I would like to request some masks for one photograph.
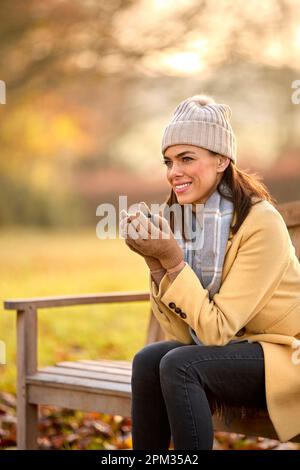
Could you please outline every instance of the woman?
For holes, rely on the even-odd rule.
[[[167,169],[167,177],[172,189],[167,205],[178,203],[182,210],[187,204],[193,207],[192,224],[202,235],[202,244],[191,247],[185,234],[178,241],[173,235],[174,217],[170,219],[171,230],[164,217],[158,216],[149,219],[143,215],[148,209],[141,203],[141,211],[130,216],[126,213],[122,225],[129,248],[143,256],[150,270],[151,305],[154,313],[166,335],[165,340],[148,345],[134,356],[132,374],[132,436],[134,449],[168,449],[172,436],[174,449],[213,449],[212,413],[233,406],[246,412],[267,409],[280,441],[286,441],[300,433],[300,361],[295,360],[295,349],[300,347],[300,266],[285,224],[265,186],[236,166],[236,140],[230,123],[231,111],[228,105],[215,103],[211,98],[199,95],[181,101],[165,131],[162,140],[162,151]],[[163,238],[164,231],[169,232],[169,237]]]

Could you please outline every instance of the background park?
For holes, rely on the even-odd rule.
[[[96,209],[99,204],[112,203],[118,208],[118,195],[127,195],[129,205],[144,200],[147,204],[163,202],[169,193],[160,148],[163,129],[178,103],[190,95],[204,93],[230,105],[233,111],[232,124],[238,139],[238,166],[260,176],[279,203],[300,200],[300,94],[296,92],[300,84],[300,3],[296,0],[189,0],[37,0],[2,0],[0,20],[0,78],[6,85],[5,104],[0,104],[0,298],[0,339],[6,343],[6,364],[0,366],[0,448],[15,448],[16,428],[15,396],[16,390],[16,314],[3,309],[5,299],[119,291],[144,291],[148,289],[148,273],[143,260],[128,249],[123,240],[99,240],[96,235]],[[99,358],[129,360],[145,343],[149,312],[149,303],[121,305],[101,305],[43,310],[39,314],[38,358],[40,367],[62,361]],[[130,421],[129,417],[74,411],[41,406],[39,448],[44,449],[131,449]],[[297,449],[297,444],[216,432],[215,449]]]

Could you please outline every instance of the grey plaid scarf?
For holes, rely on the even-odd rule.
[[[226,249],[227,241],[229,236],[231,223],[234,211],[234,207],[232,202],[226,199],[216,190],[204,204],[196,206],[196,214],[192,213],[192,225],[193,231],[201,235],[196,245],[191,246],[191,242],[181,239],[177,240],[184,252],[184,259],[192,268],[198,277],[203,287],[208,290],[210,300],[219,291],[221,283],[222,272]],[[221,188],[223,193],[230,195],[232,190],[222,181]],[[202,344],[192,328],[189,327],[190,333],[192,337],[197,344]]]

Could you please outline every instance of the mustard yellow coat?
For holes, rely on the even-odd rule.
[[[283,218],[277,210],[268,201],[261,201],[252,207],[247,217],[235,235],[230,231],[223,268],[221,288],[210,301],[208,291],[203,288],[197,276],[187,263],[172,283],[165,274],[158,288],[150,277],[151,307],[165,334],[166,340],[177,340],[185,344],[193,344],[188,328],[189,324],[193,328],[200,340],[206,345],[226,345],[231,339],[246,339],[261,343],[264,352],[266,396],[268,413],[280,440],[287,441],[300,433],[300,265]],[[181,313],[175,313],[174,304],[181,309]],[[235,213],[232,226],[236,219]]]

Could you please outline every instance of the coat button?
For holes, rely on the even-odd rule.
[[[180,314],[181,312],[181,308],[177,307],[176,306],[175,311],[176,313]]]
[[[177,305],[173,302],[170,302],[169,305],[170,308],[174,309],[176,306]]]
[[[180,317],[185,319],[187,317],[186,313],[182,312],[180,313]]]
[[[238,337],[240,337],[244,335],[246,330],[244,329],[246,328],[243,328],[237,332],[236,335]]]

